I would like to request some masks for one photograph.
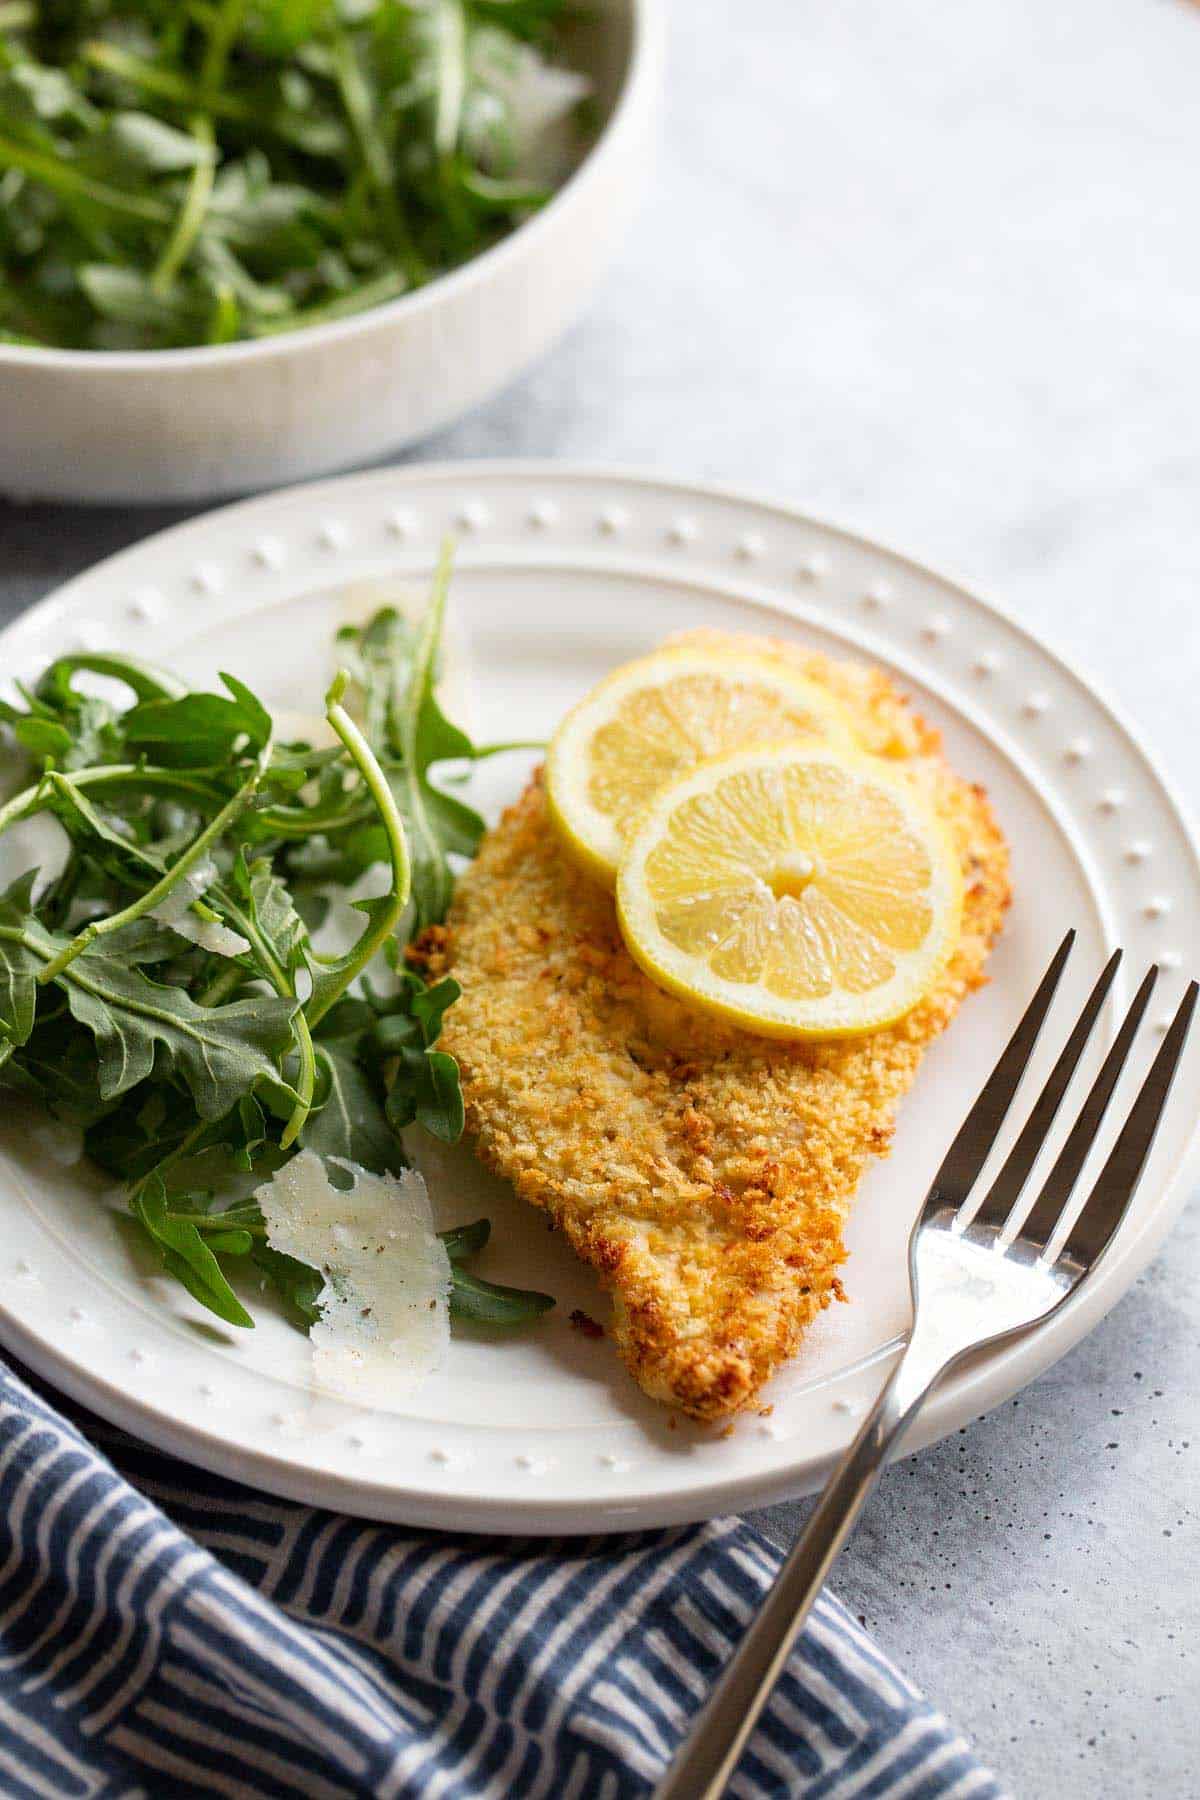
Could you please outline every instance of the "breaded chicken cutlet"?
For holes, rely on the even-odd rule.
[[[966,883],[962,935],[955,954],[931,993],[897,1024],[856,1040],[785,1043],[757,1037],[699,1013],[662,991],[635,965],[621,941],[612,896],[567,859],[550,824],[540,774],[492,832],[460,883],[445,933],[424,947],[433,967],[451,969],[464,993],[447,1014],[441,1043],[460,1063],[468,1129],[483,1160],[549,1216],[612,1294],[615,1342],[631,1373],[648,1394],[702,1419],[715,1419],[746,1407],[840,1287],[843,1224],[868,1158],[886,1152],[898,1102],[915,1077],[923,1051],[978,984],[1010,897],[1007,850],[983,791],[954,775],[940,753],[939,734],[915,716],[886,674],[779,643],[693,632],[684,642],[729,643],[786,657],[844,702],[866,749],[905,761],[924,785],[959,849]]]

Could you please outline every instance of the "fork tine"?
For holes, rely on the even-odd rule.
[[[1020,1197],[1059,1108],[1103,1006],[1124,953],[1117,948],[1100,975],[1079,1018],[1042,1091],[1003,1166],[971,1223],[1003,1228]]]
[[[1045,1019],[1076,937],[1074,929],[1067,932],[1039,985],[1037,991],[955,1137],[935,1177],[926,1202],[926,1210],[948,1204],[958,1209],[972,1188],[1012,1102]]]
[[[1158,967],[1151,967],[1139,988],[1068,1137],[1019,1233],[1027,1241],[1044,1246],[1051,1241],[1092,1147],[1146,1009],[1158,975]]]
[[[1114,1146],[1070,1232],[1062,1252],[1087,1269],[1103,1254],[1123,1219],[1147,1160],[1188,1036],[1200,988],[1200,983],[1192,980]]]

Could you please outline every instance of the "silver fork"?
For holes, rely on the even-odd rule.
[[[971,1215],[968,1200],[1013,1101],[1073,946],[1070,931],[940,1166],[908,1242],[914,1320],[907,1346],[738,1648],[723,1671],[653,1800],[719,1800],[827,1576],[891,1450],[940,1376],[978,1349],[1014,1338],[1053,1313],[1094,1269],[1116,1232],[1140,1178],[1186,1041],[1199,986],[1191,982],[1104,1166],[1081,1210],[1063,1233],[1069,1202],[1141,1023],[1158,971],[1147,972],[1040,1193],[1022,1220],[1018,1203],[1118,970],[1122,952],[1116,951],[1101,974],[1006,1160],[979,1207]]]

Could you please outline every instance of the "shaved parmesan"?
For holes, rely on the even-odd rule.
[[[451,1270],[445,1247],[435,1233],[426,1183],[417,1171],[409,1169],[396,1176],[377,1175],[343,1159],[328,1159],[351,1179],[344,1191],[333,1187],[323,1161],[315,1152],[306,1149],[287,1162],[255,1196],[263,1212],[269,1245],[318,1269],[326,1280],[319,1299],[323,1317],[310,1329],[314,1375],[319,1383],[369,1404],[390,1404],[441,1364],[448,1350]]]
[[[208,887],[217,879],[218,872],[211,860],[202,860],[193,867],[158,905],[150,909],[150,916],[208,952],[232,958],[248,952],[251,946],[244,937],[217,921],[202,919],[191,911],[193,903],[202,897]]]

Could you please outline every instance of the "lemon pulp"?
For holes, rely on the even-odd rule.
[[[895,1021],[929,991],[957,942],[961,913],[961,878],[957,856],[940,821],[907,776],[855,751],[795,745],[737,753],[702,765],[658,792],[637,826],[617,881],[619,918],[631,952],[648,974],[702,1009],[770,1034],[796,1037],[858,1034]]]

